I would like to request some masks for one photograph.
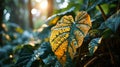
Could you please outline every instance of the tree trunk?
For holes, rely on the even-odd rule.
[[[31,0],[28,1],[28,5],[29,17],[29,21],[30,25],[29,23],[31,29],[33,29],[34,28],[33,23],[31,10],[32,9]]]
[[[3,29],[2,25],[3,21],[3,13],[4,7],[3,3],[4,5],[4,0],[0,0],[0,46],[3,46],[3,43],[2,38],[3,40],[2,35]]]
[[[48,17],[49,17],[53,14],[53,10],[54,2],[53,0],[48,0]]]

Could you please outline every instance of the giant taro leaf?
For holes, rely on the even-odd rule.
[[[73,14],[73,9],[74,11],[75,7],[73,7],[71,8],[66,11],[56,14],[53,15],[48,18],[45,22],[45,24],[41,25],[43,26],[38,29],[39,33],[40,34],[38,34],[40,39],[44,39],[49,37],[49,33],[52,32],[50,30],[52,26],[54,26],[61,17],[65,15],[72,14]]]
[[[120,10],[117,11],[117,12],[110,17],[103,23],[101,25],[99,28],[100,29],[104,29],[108,27],[109,28],[113,31],[116,32],[116,31],[120,24]]]
[[[91,27],[92,23],[91,25],[90,16],[86,13],[88,12],[82,11],[80,12],[79,12],[75,18],[75,22],[72,16],[71,15],[67,16],[63,16],[60,21],[55,25],[57,26],[55,26],[50,30],[52,30],[51,32],[50,41],[52,49],[52,50],[55,54],[57,57],[57,58],[61,63],[62,64],[63,64],[68,60],[66,59],[68,54],[72,60],[73,59],[75,52],[76,54],[76,49],[81,46],[82,43],[84,38],[86,35],[88,31]]]

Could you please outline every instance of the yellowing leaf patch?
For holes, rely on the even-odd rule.
[[[56,25],[51,29],[50,41],[52,49],[52,50],[55,54],[56,55],[58,60],[59,60],[61,64],[64,64],[65,63],[67,59],[66,60],[67,55],[65,54],[68,54],[71,58],[72,60],[74,57],[75,52],[76,54],[76,49],[81,46],[82,43],[84,38],[86,35],[88,31],[91,27],[92,25],[90,20],[90,16],[86,13],[88,12],[83,11],[79,12],[75,18],[75,22],[72,16],[71,15],[67,16],[63,16],[60,21],[58,21]]]

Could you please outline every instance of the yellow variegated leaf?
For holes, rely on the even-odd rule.
[[[57,59],[62,63],[60,64],[64,64],[65,63],[67,59],[66,60],[67,54],[66,56],[67,52],[71,58],[72,59],[73,59],[75,52],[76,54],[76,49],[81,46],[82,43],[84,38],[86,35],[88,31],[92,25],[90,21],[90,16],[86,13],[88,12],[82,11],[80,12],[79,12],[75,18],[75,22],[72,16],[71,15],[67,16],[63,16],[59,22],[51,29],[50,41],[52,49],[52,50],[55,54],[57,57]]]
[[[60,17],[61,16],[56,16],[55,18],[49,21],[50,22],[47,24],[51,26],[56,24]]]

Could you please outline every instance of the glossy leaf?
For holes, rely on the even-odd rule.
[[[27,64],[30,60],[32,56],[33,52],[33,50],[34,50],[32,46],[28,45],[24,45],[19,54],[19,57],[16,64],[14,65],[17,67],[22,66],[26,66]]]
[[[120,24],[120,10],[119,10],[109,18],[103,23],[101,25],[99,28],[100,29],[104,29],[108,27],[109,28],[113,31],[115,32]]]
[[[55,57],[53,52],[52,51],[51,46],[50,48],[50,43],[48,42],[43,42],[38,49],[34,51],[34,53],[31,58],[32,59],[28,62],[27,66],[28,65],[27,67],[31,66],[29,65],[33,63],[33,61],[40,59],[42,60],[42,61],[45,65],[45,66],[49,65],[54,66],[56,61],[56,57]]]
[[[95,38],[93,39],[92,39],[88,45],[88,47],[90,55],[93,55],[95,51],[96,51],[98,47],[101,42],[102,38]]]
[[[43,42],[38,49],[34,51],[34,59],[35,59],[39,58],[44,59],[51,53],[52,55],[52,49],[51,51],[50,44],[47,42]]]
[[[73,7],[68,10],[57,14],[55,14],[47,19],[45,23],[51,26],[56,24],[59,19],[63,16],[72,12],[75,8],[76,7]]]
[[[112,3],[118,0],[109,0],[111,1],[107,0],[89,0],[88,8],[87,11],[89,11],[95,8],[97,5],[105,3]]]
[[[91,26],[91,23],[89,15],[86,13],[88,12],[82,11],[80,12],[79,12],[75,18],[75,22],[72,16],[71,15],[67,16],[63,16],[61,20],[55,25],[57,26],[54,26],[51,30],[50,42],[51,44],[52,50],[55,54],[56,55],[58,60],[63,64],[69,59],[66,59],[66,56],[69,55],[71,59],[73,59],[75,52],[76,54],[76,49],[81,46],[82,43],[84,38],[86,35]]]

